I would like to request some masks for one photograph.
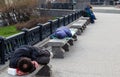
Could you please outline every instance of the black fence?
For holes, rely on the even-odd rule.
[[[5,62],[9,60],[11,56],[11,55],[14,51],[15,49],[22,45],[32,45],[36,44],[36,43],[41,41],[46,38],[50,36],[58,27],[65,26],[72,22],[81,16],[80,12],[75,12],[77,13],[70,14],[63,17],[60,17],[54,20],[50,20],[44,24],[39,24],[41,23],[37,24],[37,26],[36,27],[29,29],[23,29],[23,31],[19,33],[6,38],[0,37],[0,64],[5,64]]]

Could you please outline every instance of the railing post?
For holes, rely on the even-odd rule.
[[[70,15],[68,15],[68,25],[70,22]]]
[[[60,21],[59,17],[57,17],[58,21],[58,29],[60,26]]]
[[[50,32],[52,35],[53,31],[53,26],[54,28],[52,20],[47,21],[50,22]]]
[[[78,19],[80,16],[80,11],[78,11]]]
[[[79,12],[76,12],[77,16],[77,20],[79,18],[78,13]]]
[[[73,13],[73,21],[75,21],[75,13]]]
[[[80,16],[80,11],[78,11],[78,19]]]
[[[23,28],[22,31],[25,32],[24,38],[25,42],[26,45],[30,44],[28,43],[28,39],[27,34],[28,36],[29,29],[25,28]]]
[[[72,14],[69,14],[69,18],[71,24],[72,21]]]
[[[66,23],[66,20],[64,15],[63,20],[63,24],[65,27]]]
[[[72,23],[74,21],[73,12],[72,14]]]
[[[68,25],[69,24],[68,21],[68,15],[65,15],[64,17],[65,25],[64,26]]]
[[[77,15],[75,11],[75,21],[77,19]]]
[[[5,64],[5,50],[4,52],[5,46],[5,39],[2,37],[0,37],[0,64]]]
[[[39,30],[39,35],[40,33],[39,37],[40,36],[39,38],[41,42],[42,40],[42,25],[43,24],[39,23],[36,25],[40,27]]]
[[[69,15],[67,15],[67,26],[69,23]]]

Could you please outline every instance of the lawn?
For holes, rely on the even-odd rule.
[[[0,27],[0,36],[7,37],[17,33],[21,31],[18,31],[14,25],[12,25],[10,26]]]

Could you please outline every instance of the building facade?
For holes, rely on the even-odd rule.
[[[74,0],[76,3],[76,9],[81,9],[82,10],[86,7],[89,2],[89,0]]]
[[[114,5],[114,4],[116,0],[90,0],[90,3],[94,5]]]

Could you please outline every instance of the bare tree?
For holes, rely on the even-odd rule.
[[[30,9],[28,10],[34,9],[38,4],[38,0],[14,0],[13,5],[14,8],[18,10],[23,10],[24,11]],[[28,11],[30,12],[32,11]]]

